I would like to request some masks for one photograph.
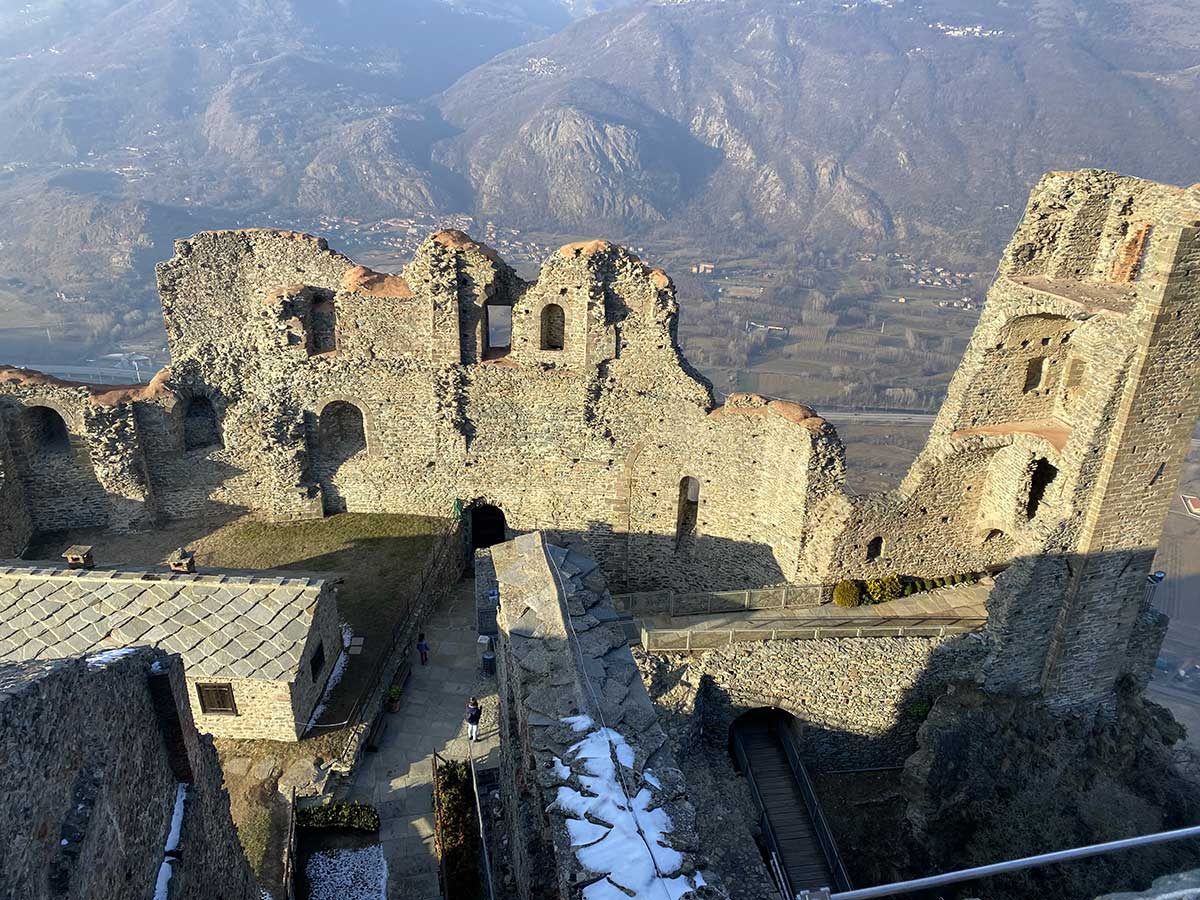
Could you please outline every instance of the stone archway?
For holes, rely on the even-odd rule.
[[[482,503],[470,507],[471,550],[473,555],[475,550],[483,549],[504,542],[507,538],[507,527],[504,513],[499,507],[491,504]]]

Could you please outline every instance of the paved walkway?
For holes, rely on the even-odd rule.
[[[433,833],[432,752],[448,759],[465,759],[473,748],[477,765],[494,765],[498,763],[497,706],[494,678],[480,679],[477,670],[477,636],[474,630],[473,583],[469,578],[460,584],[451,601],[436,611],[424,629],[431,648],[429,665],[421,667],[414,651],[413,669],[400,712],[388,715],[388,726],[378,752],[365,754],[345,799],[372,803],[382,819],[381,838],[389,870],[388,900],[437,900],[440,896]],[[470,695],[479,696],[485,709],[478,742],[473,745],[466,739],[464,709]]]

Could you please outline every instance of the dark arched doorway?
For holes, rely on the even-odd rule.
[[[496,506],[488,504],[479,504],[471,508],[471,544],[473,552],[506,541],[506,523],[503,511]]]
[[[69,433],[65,421],[56,410],[43,406],[34,406],[27,409],[25,413],[27,426],[33,447],[37,451],[53,454],[62,454],[69,453],[71,449]]]

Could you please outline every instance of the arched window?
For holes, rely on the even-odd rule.
[[[695,534],[698,520],[698,511],[700,492],[700,481],[694,477],[686,476],[679,482],[676,541],[681,542]]]
[[[884,540],[881,536],[875,536],[868,542],[866,550],[866,561],[872,561],[880,558],[883,552]]]
[[[309,356],[335,351],[337,346],[336,310],[332,298],[314,300],[310,306],[307,324],[308,350]]]
[[[62,416],[54,409],[44,406],[32,406],[26,412],[27,422],[32,444],[36,450],[49,453],[68,453],[71,449],[69,433]]]
[[[213,446],[218,447],[223,446],[219,419],[213,404],[209,398],[202,396],[196,396],[189,399],[184,414],[184,445],[186,450],[190,450]]]
[[[985,535],[983,541],[985,543],[989,543],[1003,538],[1005,533],[1001,530],[996,528],[991,528]]]
[[[543,307],[541,314],[541,340],[540,345],[542,350],[559,351],[564,348],[565,316],[563,308],[557,304],[551,303]]]
[[[1026,509],[1027,518],[1031,520],[1035,517],[1045,496],[1047,490],[1058,474],[1057,469],[1044,458],[1038,458],[1035,464],[1032,475]]]
[[[359,408],[350,402],[338,400],[328,403],[320,413],[318,428],[318,448],[321,461],[330,466],[339,465],[367,448],[363,414]]]

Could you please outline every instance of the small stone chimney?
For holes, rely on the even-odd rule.
[[[64,550],[62,556],[67,562],[69,569],[90,569],[94,568],[93,546],[89,545],[74,545]]]
[[[181,573],[195,573],[196,569],[195,562],[195,554],[181,546],[168,561],[169,568],[174,572]]]

